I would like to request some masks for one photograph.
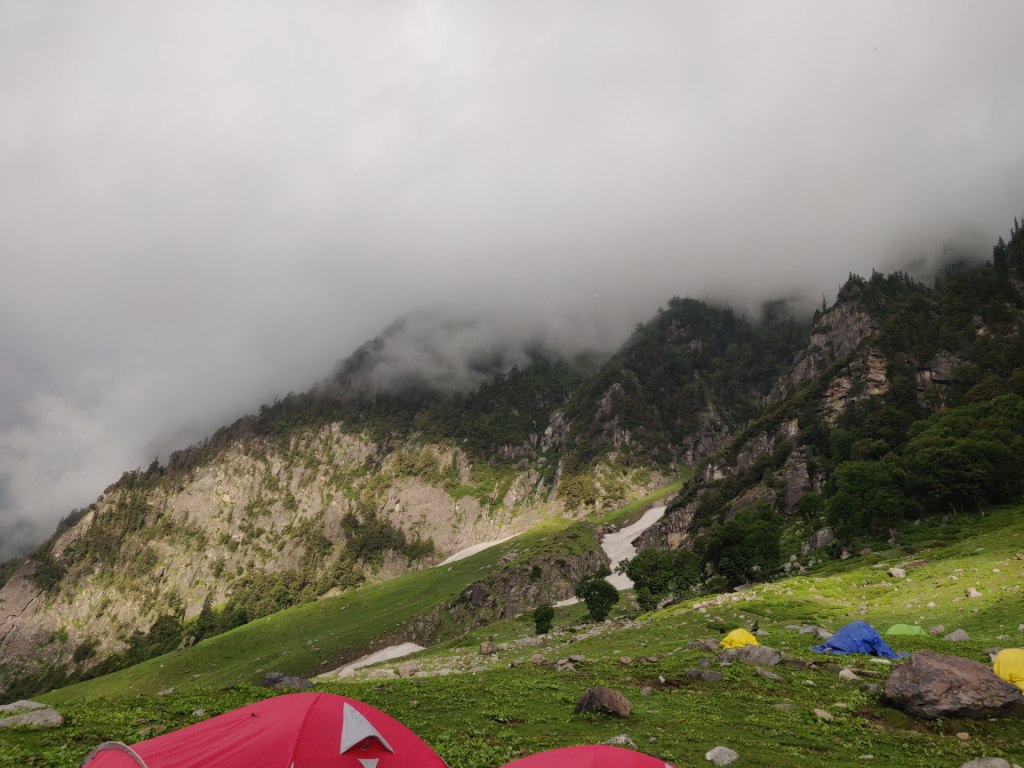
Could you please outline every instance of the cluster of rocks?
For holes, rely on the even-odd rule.
[[[313,687],[313,683],[307,679],[301,677],[288,675],[286,673],[278,671],[272,671],[265,674],[262,684],[265,687],[276,689],[290,688],[297,689],[308,689]]]

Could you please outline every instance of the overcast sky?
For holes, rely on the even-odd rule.
[[[564,341],[611,346],[673,294],[758,299],[796,292],[831,297],[850,271],[865,273],[958,237],[986,249],[1024,212],[1023,4],[1020,0],[793,2],[413,2],[0,0],[0,559],[50,533],[57,518],[94,500],[125,469],[143,466],[281,393],[304,390],[398,315],[424,309],[493,313],[506,334],[548,326]]]

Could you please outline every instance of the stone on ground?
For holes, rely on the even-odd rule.
[[[705,759],[717,765],[721,766],[728,765],[736,761],[739,757],[738,753],[733,750],[723,746],[717,746],[705,754]]]
[[[16,713],[27,712],[47,708],[47,705],[37,702],[29,700],[19,700],[9,704],[0,705],[0,714]]]
[[[692,668],[684,670],[684,674],[687,678],[709,682],[719,682],[724,680],[724,674],[715,671]]]
[[[24,728],[56,728],[63,725],[64,719],[55,709],[47,708],[34,710],[29,712],[0,719],[0,728],[9,728],[13,727]]]
[[[759,666],[775,666],[781,662],[781,653],[775,649],[761,645],[747,645],[723,650],[718,653],[718,659],[720,663],[732,663],[736,662]]]
[[[925,651],[920,651],[911,655],[909,661],[895,668],[886,682],[883,695],[886,703],[916,716],[929,719],[957,717],[982,718],[1008,714],[1011,709],[1024,705],[1024,696],[1018,688],[995,675],[989,667],[972,660]]]
[[[575,709],[575,713],[592,712],[600,712],[619,717],[629,717],[632,707],[628,699],[620,692],[604,687],[594,687],[586,690],[578,701]]]
[[[637,745],[627,734],[620,734],[602,742],[606,745],[628,747],[636,749]]]

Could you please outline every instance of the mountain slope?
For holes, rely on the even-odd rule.
[[[474,341],[460,358],[446,340],[480,336],[463,324],[440,324],[440,337],[400,322],[340,364],[330,379],[307,393],[289,395],[146,470],[127,473],[16,569],[0,590],[0,691],[33,681],[42,686],[149,658],[191,637],[201,639],[280,609],[429,566],[457,549],[517,533],[547,518],[578,518],[616,507],[671,480],[686,465],[698,471],[659,524],[640,539],[641,547],[693,549],[700,589],[713,591],[777,575],[787,556],[800,556],[789,568],[804,567],[817,547],[847,555],[863,533],[876,534],[897,518],[949,511],[943,483],[962,483],[957,508],[1014,499],[1022,479],[1008,475],[991,439],[963,429],[937,449],[927,442],[948,426],[929,414],[1024,395],[1021,232],[1017,228],[990,265],[957,265],[930,288],[900,273],[849,278],[833,306],[816,313],[810,330],[779,301],[765,306],[758,322],[694,299],[674,299],[607,360],[593,354],[555,355],[540,341],[489,348]],[[985,481],[929,475],[929,455],[956,466],[958,450]],[[1016,401],[999,401],[990,412],[957,411],[956,423],[1016,418]]]
[[[1018,764],[1023,756],[1024,719],[920,721],[882,705],[869,687],[882,684],[891,667],[862,657],[828,658],[811,652],[812,636],[798,632],[799,624],[815,624],[834,630],[853,618],[863,618],[883,630],[894,621],[967,629],[972,640],[956,644],[938,636],[889,638],[897,650],[929,649],[983,661],[986,647],[1018,642],[1024,562],[1015,558],[1024,546],[1024,516],[1020,507],[1005,507],[945,524],[937,520],[899,528],[896,546],[855,558],[738,594],[691,600],[633,621],[620,618],[598,627],[581,621],[578,607],[558,611],[555,633],[541,639],[539,647],[515,646],[487,657],[476,653],[481,642],[533,637],[530,617],[507,619],[413,656],[421,671],[411,678],[383,679],[371,675],[317,686],[376,705],[413,729],[454,768],[494,768],[522,754],[578,743],[599,743],[626,732],[640,750],[681,765],[701,765],[705,752],[720,744],[736,750],[744,763],[792,768],[817,765],[862,766],[866,763],[908,766],[960,765],[981,755],[1000,755]],[[267,689],[195,687],[184,668],[163,682],[187,686],[158,697],[120,694],[111,699],[81,700],[73,688],[42,697],[65,712],[69,724],[50,732],[0,732],[0,766],[43,765],[72,768],[95,743],[112,737],[131,743],[272,694]],[[723,630],[756,622],[767,632],[761,642],[782,651],[788,661],[771,669],[777,680],[744,665],[719,666],[713,653],[687,644],[708,637],[716,644]],[[629,719],[571,713],[581,692],[596,684],[621,690],[634,705]],[[572,670],[557,671],[552,662],[570,655],[582,656]],[[842,665],[854,668],[862,679],[844,682],[837,674]],[[688,676],[690,669],[723,674],[718,682]],[[905,567],[908,576],[898,581],[886,573],[891,566]],[[977,587],[984,597],[964,599],[966,586]],[[827,711],[831,720],[821,719],[814,710]],[[533,663],[535,653],[548,661]]]
[[[717,526],[740,528],[761,519],[784,541],[819,528],[821,535],[805,544],[805,551],[839,540],[838,554],[847,553],[860,536],[880,533],[896,520],[962,511],[1019,498],[1023,486],[1008,457],[1020,446],[1024,426],[1018,415],[1024,400],[1024,303],[1009,277],[990,264],[962,267],[939,278],[932,289],[899,273],[867,279],[851,276],[831,308],[817,316],[808,343],[787,375],[776,381],[762,415],[736,434],[727,447],[700,464],[691,482],[658,525],[643,534],[643,547],[706,549],[715,540]],[[725,578],[725,586],[765,577],[767,571],[734,568]],[[757,565],[772,570],[782,564],[776,559]],[[733,561],[745,545],[737,539]]]

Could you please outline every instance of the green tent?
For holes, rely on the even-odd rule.
[[[926,631],[921,627],[917,625],[899,624],[895,624],[886,631],[886,635],[902,635],[906,636],[910,635],[917,636],[927,636]]]

